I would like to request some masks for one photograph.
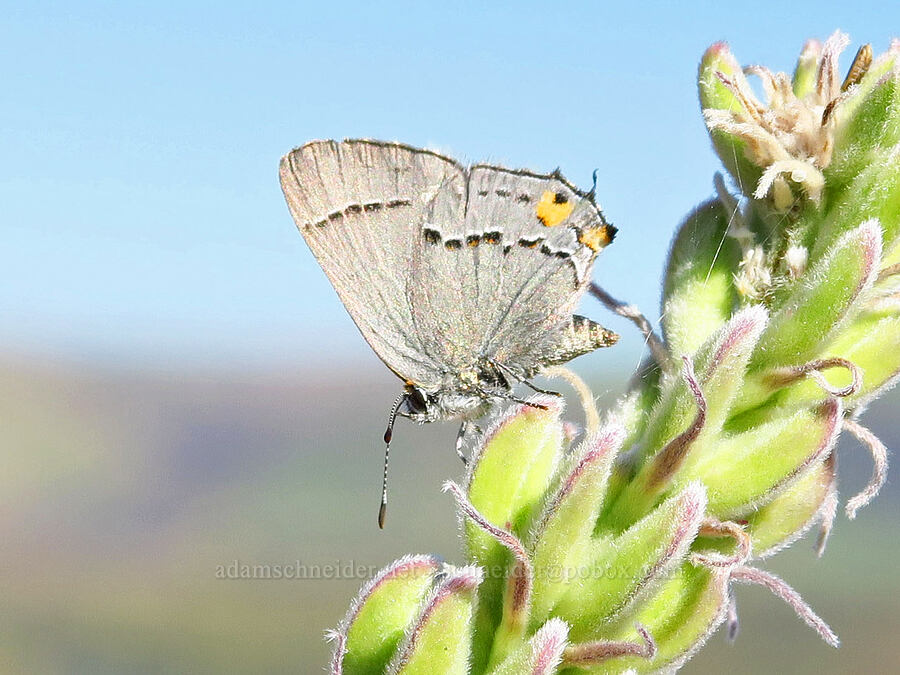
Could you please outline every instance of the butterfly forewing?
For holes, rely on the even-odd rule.
[[[421,246],[422,223],[437,213],[443,218],[463,218],[464,170],[452,161],[429,152],[395,144],[366,141],[313,141],[291,152],[282,159],[280,173],[282,187],[295,222],[362,334],[379,356],[397,375],[427,387],[437,387],[440,380],[440,365],[423,343],[414,322],[408,292],[419,282],[412,278],[411,262],[414,248]]]

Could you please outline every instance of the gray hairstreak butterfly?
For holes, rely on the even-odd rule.
[[[546,175],[482,164],[467,167],[438,153],[401,144],[369,140],[311,141],[281,158],[280,182],[294,221],[366,341],[386,365],[406,384],[393,405],[384,439],[387,445],[379,524],[383,526],[386,503],[387,452],[397,414],[419,422],[461,419],[458,452],[469,425],[501,400],[522,401],[511,392],[516,382],[542,392],[529,381],[544,369],[616,342],[618,336],[590,320],[572,313],[589,283],[596,254],[611,241],[617,230],[604,219],[592,192],[580,192],[557,172]]]

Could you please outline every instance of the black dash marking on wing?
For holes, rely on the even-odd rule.
[[[489,232],[485,232],[482,236],[482,242],[489,244],[496,244],[500,243],[501,239],[501,232],[497,231],[493,231]]]
[[[327,225],[329,221],[334,222],[340,220],[345,216],[356,215],[364,211],[368,213],[379,211],[384,208],[393,208],[403,206],[410,206],[412,202],[408,199],[395,199],[388,202],[373,202],[350,204],[341,210],[337,210],[327,214],[323,219],[308,225],[313,225],[317,227],[323,227]]]
[[[506,198],[510,196],[511,193],[507,190],[503,189],[498,189],[494,191],[496,195],[502,198]]]
[[[481,240],[480,236],[476,234],[472,234],[467,236],[465,242],[466,240],[466,245],[470,247],[474,247],[478,246]]]
[[[507,255],[510,251],[512,247],[512,245],[508,244],[503,247],[502,251],[504,255]]]
[[[570,253],[566,251],[562,250],[554,250],[545,244],[543,244],[540,249],[541,253],[549,257],[554,257],[562,259],[566,259],[570,257]]]
[[[519,246],[526,248],[533,249],[537,247],[539,243],[543,242],[543,238],[539,238],[532,240],[522,238],[518,240]]]
[[[568,196],[561,192],[556,192],[553,197],[553,203],[558,204],[564,204],[568,202]]]
[[[520,203],[529,203],[533,200],[532,199],[529,195],[522,193],[523,194],[519,194],[516,198],[516,201]]]
[[[454,250],[462,248],[462,241],[459,239],[450,239],[445,242],[445,247],[449,250]]]
[[[423,231],[424,238],[426,242],[433,245],[440,243],[441,239],[440,233],[436,229],[430,228],[424,228]]]
[[[478,196],[484,197],[488,195],[488,191],[482,189],[477,192]]]

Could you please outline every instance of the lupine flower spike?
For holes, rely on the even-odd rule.
[[[730,181],[720,175],[713,180],[714,196],[691,212],[675,233],[664,278],[660,336],[637,309],[594,287],[594,297],[638,326],[651,353],[629,392],[610,411],[597,412],[590,390],[574,373],[557,369],[546,374],[569,381],[582,402],[585,431],[563,420],[565,408],[560,398],[540,396],[497,413],[477,439],[464,481],[445,483],[460,516],[465,565],[457,568],[425,555],[400,558],[365,586],[331,639],[335,645],[331,673],[549,674],[673,672],[683,665],[722,623],[730,641],[739,637],[735,584],[759,585],[779,597],[831,647],[839,644],[837,636],[785,581],[763,569],[766,560],[818,525],[815,546],[821,555],[838,511],[837,470],[833,450],[845,430],[872,456],[875,470],[867,487],[845,503],[846,514],[854,519],[886,481],[887,449],[859,420],[867,404],[897,381],[900,367],[900,43],[878,56],[864,44],[847,68],[838,62],[850,39],[838,31],[823,42],[807,42],[791,75],[759,66],[741,67],[723,42],[711,46],[700,63],[699,88],[703,118]],[[747,77],[758,77],[765,99],[757,98]]]

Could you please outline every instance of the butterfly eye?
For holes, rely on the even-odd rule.
[[[415,414],[423,414],[427,412],[428,408],[428,402],[424,393],[419,389],[414,387],[410,387],[407,392],[406,401],[409,412]]]

